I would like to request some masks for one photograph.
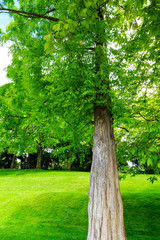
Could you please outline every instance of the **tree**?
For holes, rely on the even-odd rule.
[[[148,92],[144,88],[140,96],[135,101],[133,106],[131,119],[127,121],[127,119],[117,119],[117,127],[121,121],[121,125],[117,129],[116,134],[116,138],[118,138],[117,144],[118,152],[118,158],[120,162],[124,161],[125,162],[131,160],[137,162],[142,169],[152,169],[152,173],[159,173],[159,163],[160,159],[159,152],[160,143],[159,126],[160,119],[159,110],[159,96],[158,89],[154,88],[155,89],[148,89]]]
[[[47,144],[49,145],[49,136],[53,135],[53,131],[49,130],[50,134],[46,132],[46,128],[52,125],[49,117],[49,113],[45,111],[45,103],[46,99],[44,90],[45,86],[42,80],[44,68],[46,67],[46,61],[47,57],[44,51],[43,28],[41,29],[41,33],[36,28],[37,26],[33,24],[27,29],[22,19],[18,16],[16,16],[14,21],[9,24],[7,34],[3,35],[3,39],[9,39],[13,42],[11,49],[13,60],[12,58],[12,63],[8,68],[8,77],[13,79],[13,83],[7,86],[1,87],[2,92],[1,111],[1,116],[2,134],[6,133],[7,134],[6,138],[3,138],[3,145],[9,145],[8,151],[13,152],[18,155],[35,152],[37,152],[37,168],[41,168],[42,147]],[[48,121],[45,122],[46,115]],[[36,32],[35,36],[32,32]]]
[[[143,168],[143,165],[154,166],[155,173],[159,171],[159,121],[160,123],[159,113],[159,56],[160,37],[158,28],[159,22],[160,6],[158,1],[141,2],[137,2],[130,6],[126,4],[123,9],[126,11],[130,11],[132,5],[133,14],[130,17],[130,22],[132,30],[129,34],[129,41],[126,43],[121,52],[121,60],[120,64],[121,68],[117,72],[122,84],[116,92],[115,98],[118,98],[119,102],[113,109],[115,116],[114,126],[118,127],[116,131],[118,139],[118,149],[122,149],[118,153],[119,157],[124,159],[137,161]],[[117,114],[117,108],[121,109],[124,114]],[[130,80],[130,85],[127,84]]]
[[[51,100],[55,101],[55,105],[59,106],[59,102],[66,100],[62,107],[63,111],[66,107],[65,113],[69,111],[70,117],[74,116],[74,112],[85,113],[89,116],[94,113],[94,135],[92,167],[90,179],[89,202],[88,213],[89,211],[89,223],[88,240],[112,239],[119,240],[126,239],[123,220],[123,207],[119,187],[119,180],[116,159],[115,142],[113,132],[113,120],[122,114],[120,110],[125,110],[126,104],[122,107],[119,105],[126,100],[127,95],[131,94],[127,101],[132,105],[138,92],[138,79],[144,85],[147,77],[143,78],[143,72],[140,68],[135,80],[133,76],[133,68],[139,66],[139,62],[128,46],[133,43],[137,43],[135,38],[133,42],[127,35],[126,32],[135,21],[136,17],[142,16],[148,1],[132,1],[111,1],[98,0],[90,1],[64,1],[47,1],[43,3],[38,1],[34,2],[20,3],[19,9],[15,8],[11,8],[12,3],[10,2],[8,8],[1,6],[1,10],[21,15],[26,18],[33,19],[44,19],[51,22],[53,30],[48,33],[45,37],[46,42],[45,46],[46,52],[54,55],[54,61],[52,65],[52,72],[46,76],[55,86],[51,86],[49,95]],[[142,36],[141,30],[142,24],[136,29],[136,36]],[[111,46],[111,42],[118,43],[118,51]],[[144,57],[140,50],[136,47],[139,56]],[[81,101],[81,106],[73,103],[77,100]],[[122,90],[127,90],[127,94],[121,96]],[[128,108],[126,119],[131,114]],[[131,15],[132,8],[136,11]],[[126,62],[119,62],[124,58]],[[132,84],[137,86],[132,89]],[[144,22],[143,16],[140,21]],[[72,103],[75,107],[71,109]],[[93,117],[89,117],[92,122]],[[132,67],[133,61],[135,65]]]
[[[81,106],[78,110],[87,113],[88,108],[93,108],[95,126],[92,166],[90,177],[89,204],[89,224],[88,239],[126,239],[123,220],[123,211],[122,200],[120,195],[118,171],[116,165],[115,146],[112,125],[111,100],[109,93],[109,67],[107,55],[107,50],[105,44],[107,40],[107,35],[105,31],[107,27],[103,12],[105,11],[105,5],[99,3],[93,4],[90,2],[89,6],[85,6],[84,3],[77,3],[76,5],[72,5],[71,13],[65,15],[66,19],[66,23],[58,23],[52,28],[58,33],[53,40],[56,51],[59,50],[56,41],[60,36],[64,39],[64,43],[61,48],[61,54],[58,67],[53,67],[53,71],[54,83],[57,83],[53,96],[53,100],[56,95],[58,100],[60,99],[59,95],[63,92],[71,92],[64,97],[69,104],[73,103],[75,98],[81,102]],[[74,12],[78,12],[78,17],[83,19],[80,23],[72,22],[71,27],[65,26],[70,19],[75,19]],[[66,38],[68,31],[71,31],[72,39]],[[50,42],[50,34],[46,37]],[[59,91],[60,86],[62,86],[63,91]],[[91,18],[91,22],[89,23],[89,18]],[[63,88],[62,84],[66,83]],[[79,13],[77,9],[81,9]],[[94,11],[96,15],[92,15]],[[73,99],[69,99],[71,95]]]

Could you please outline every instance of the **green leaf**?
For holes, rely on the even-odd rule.
[[[53,30],[59,32],[60,31],[61,23],[58,23],[53,26]]]
[[[138,148],[131,148],[131,153],[134,154],[136,153],[137,149]]]
[[[92,2],[90,1],[86,1],[84,0],[84,3],[87,9],[88,8],[92,5]]]
[[[83,17],[87,17],[87,8],[83,9],[80,13],[80,16]]]
[[[85,20],[84,22],[84,26],[87,28],[89,28],[89,24],[90,25],[88,20]]]
[[[146,180],[149,180],[152,184],[156,181],[158,181],[158,178],[155,176],[149,178]]]
[[[147,165],[149,166],[153,166],[153,163],[151,158],[148,158],[147,161]]]
[[[45,35],[43,39],[46,40],[50,40],[51,38],[51,34],[47,34],[49,35]]]
[[[69,24],[67,23],[64,24],[64,29],[68,30],[67,29],[69,28]]]
[[[146,162],[146,158],[142,157],[142,163],[145,164]]]
[[[73,14],[76,9],[76,4],[72,3],[74,4],[70,4],[68,9],[70,14]]]
[[[47,41],[44,46],[44,50],[46,51],[46,54],[52,55],[53,53],[54,48],[53,43],[52,41]]]

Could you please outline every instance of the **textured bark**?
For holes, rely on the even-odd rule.
[[[36,169],[41,169],[42,153],[42,147],[40,143],[37,148],[37,160]]]
[[[67,165],[67,170],[70,171],[71,171],[72,167],[72,163],[70,162],[68,162]]]
[[[15,164],[16,156],[14,154],[13,156],[10,168],[13,169]]]
[[[99,107],[95,109],[95,130],[94,134],[93,157],[90,178],[89,201],[88,209],[89,219],[89,225],[88,236],[87,240],[126,240],[126,236],[124,227],[123,214],[123,205],[120,192],[119,183],[119,179],[116,160],[115,145],[113,132],[111,118],[109,113],[107,109]]]
[[[69,152],[69,159],[67,165],[67,170],[71,171],[72,167],[72,163],[70,162],[72,157],[73,149],[72,147]]]
[[[30,161],[30,154],[28,154],[27,158],[26,156],[27,160],[27,168],[30,169],[31,168]]]

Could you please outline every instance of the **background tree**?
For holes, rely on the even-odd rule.
[[[60,96],[60,99],[54,99],[54,104],[51,98],[52,94],[54,94],[52,89],[53,81],[48,79],[48,74],[50,77],[51,67],[51,62],[55,63],[55,57],[50,57],[45,54],[43,37],[50,26],[48,22],[48,27],[43,25],[43,21],[40,23],[42,28],[39,28],[39,22],[35,20],[32,24],[19,16],[15,16],[14,22],[11,22],[7,29],[7,34],[3,35],[3,40],[11,39],[13,44],[12,45],[11,50],[13,57],[12,63],[8,68],[8,76],[14,83],[15,94],[12,97],[12,113],[8,114],[4,113],[5,117],[14,124],[14,118],[21,122],[21,127],[19,130],[18,135],[20,135],[20,140],[19,144],[23,146],[19,154],[37,152],[37,168],[41,167],[42,148],[47,147],[53,148],[56,144],[63,141],[68,142],[67,147],[66,144],[63,150],[63,145],[59,144],[59,148],[64,151],[67,149],[74,149],[74,155],[80,147],[80,141],[85,141],[84,134],[85,130],[81,131],[84,127],[84,125],[80,128],[80,115],[76,117],[76,122],[75,119],[75,108],[73,117],[68,117],[66,111],[64,115],[61,106],[57,107],[57,101],[64,102],[64,97]],[[77,136],[77,132],[82,132],[78,140]],[[11,108],[8,104],[7,109]],[[74,161],[73,156],[70,160]],[[17,145],[15,150],[18,151]]]

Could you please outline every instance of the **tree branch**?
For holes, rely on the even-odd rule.
[[[46,12],[46,14],[57,10],[54,8],[49,10]]]
[[[44,14],[40,14],[29,12],[18,10],[10,9],[2,7],[2,5],[0,5],[0,11],[1,11],[0,13],[12,13],[23,16],[23,17],[32,18],[41,18],[46,19],[52,21],[57,21],[55,22],[60,21],[58,20],[60,19],[49,16],[45,16]],[[45,14],[48,13],[55,11],[57,9],[50,9],[52,10],[48,10]]]
[[[149,119],[145,118],[139,111],[139,114],[144,120],[149,122],[153,121],[157,121],[159,120],[155,117],[154,119]]]
[[[129,130],[124,127],[120,126],[117,128],[120,128],[128,132],[129,134]]]
[[[17,118],[21,119],[25,119],[29,117],[25,116],[27,117],[21,116],[11,115],[7,115],[7,117]]]

